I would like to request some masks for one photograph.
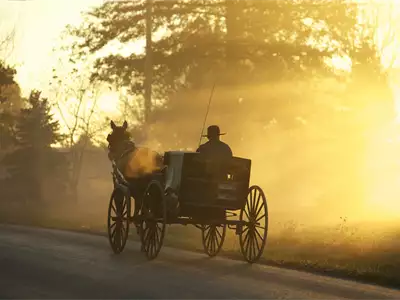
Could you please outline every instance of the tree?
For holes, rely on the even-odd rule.
[[[4,104],[7,100],[8,96],[6,90],[11,86],[16,85],[15,78],[16,72],[15,68],[9,66],[6,62],[7,55],[13,48],[13,44],[15,36],[15,29],[0,38],[0,53],[1,57],[0,58],[0,104]]]
[[[9,149],[12,144],[15,119],[23,105],[23,101],[20,94],[21,94],[20,87],[15,81],[16,70],[9,66],[5,65],[5,63],[0,61],[0,120],[1,118],[0,127],[0,152]]]
[[[67,173],[67,162],[63,154],[51,147],[52,145],[62,142],[64,138],[59,132],[59,125],[58,121],[54,121],[50,111],[50,107],[47,99],[42,99],[40,91],[32,91],[28,100],[28,107],[21,110],[17,120],[15,134],[15,150],[5,156],[3,162],[7,169],[9,176],[7,180],[9,185],[20,198],[25,201],[37,201],[44,200],[43,193],[50,187],[57,193],[57,197],[65,191],[65,185]]]
[[[355,110],[365,113],[370,110],[369,116],[367,121],[370,127],[376,127],[381,125],[386,121],[395,119],[395,106],[394,99],[390,84],[390,74],[397,58],[397,51],[393,51],[397,46],[397,42],[400,36],[397,34],[400,23],[396,20],[394,3],[376,3],[372,2],[367,8],[362,11],[363,21],[358,28],[358,39],[354,39],[349,55],[352,61],[351,79],[348,92],[353,101],[349,104],[354,106]]]
[[[15,38],[16,32],[15,26],[13,29],[3,34],[0,38],[0,56],[2,61],[5,62],[12,53],[14,50],[15,43],[14,45]]]
[[[54,105],[60,117],[60,121],[64,129],[66,138],[63,145],[67,155],[70,166],[70,170],[68,183],[72,198],[75,203],[78,201],[78,185],[80,180],[85,151],[89,145],[93,142],[109,123],[103,120],[98,109],[98,101],[100,93],[105,89],[101,85],[90,81],[86,70],[87,64],[77,64],[71,59],[60,57],[58,65],[53,68],[53,79],[50,84],[53,88],[54,96]]]
[[[218,78],[218,85],[233,85],[239,82],[257,84],[318,73],[327,74],[325,59],[340,50],[346,49],[348,41],[348,33],[356,22],[357,7],[340,0],[328,1],[249,1],[212,0],[206,1],[196,0],[190,1],[175,0],[171,1],[154,1],[153,6],[153,36],[158,38],[154,40],[152,53],[154,66],[153,102],[164,102],[172,92],[183,86],[195,88],[210,85]],[[128,88],[136,97],[138,101],[143,101],[145,54],[133,52],[121,54],[104,54],[108,47],[118,48],[128,51],[131,42],[143,40],[146,35],[146,1],[107,2],[87,13],[85,22],[81,27],[68,29],[76,39],[71,48],[77,58],[84,59],[91,55],[98,55],[92,73],[92,79],[104,81]]]
[[[16,74],[16,70],[13,68],[7,65],[2,61],[0,59],[0,104],[1,104],[3,108],[5,104],[9,107],[13,105],[13,101],[10,101],[10,95],[11,97],[13,93],[13,89],[17,84],[14,78]],[[19,86],[18,88],[18,96],[19,94]]]

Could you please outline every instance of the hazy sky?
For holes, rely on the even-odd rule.
[[[24,95],[29,93],[30,89],[36,88],[45,90],[51,75],[54,59],[52,59],[52,51],[53,47],[57,46],[60,33],[64,29],[67,24],[79,22],[80,18],[80,12],[89,8],[94,5],[102,4],[103,0],[34,0],[22,1],[0,0],[0,37],[4,37],[7,33],[15,27],[16,35],[14,49],[11,56],[8,58],[8,62],[16,65],[18,73],[17,80],[23,90]]]

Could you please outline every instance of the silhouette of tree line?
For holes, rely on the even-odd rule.
[[[7,172],[1,183],[1,189],[2,199],[6,194],[9,199],[17,199],[25,204],[34,198],[37,203],[43,199],[43,192],[50,188],[55,192],[54,196],[65,194],[68,172],[68,163],[64,154],[50,147],[66,138],[60,132],[60,125],[50,112],[50,106],[46,98],[41,97],[41,92],[33,90],[26,100],[19,95],[19,89],[14,77],[17,72],[12,68],[0,62],[0,86],[3,91],[2,96],[4,100],[1,105],[1,151],[3,155],[1,163]],[[7,89],[12,91],[7,93]]]

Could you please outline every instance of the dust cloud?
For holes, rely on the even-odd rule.
[[[137,148],[135,151],[129,154],[128,162],[125,168],[124,175],[128,178],[137,178],[144,175],[150,174],[155,171],[159,169],[159,165],[157,161],[157,156],[155,152],[147,148]]]

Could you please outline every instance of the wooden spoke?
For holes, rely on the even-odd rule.
[[[124,194],[122,190],[115,189],[111,195],[109,207],[108,212],[108,234],[109,242],[114,253],[118,254],[122,252],[126,244],[129,232],[130,206],[130,198],[128,195]]]
[[[207,225],[203,226],[202,231],[202,239],[203,247],[205,252],[208,256],[213,257],[217,255],[221,249],[225,238],[226,232],[226,226],[227,225],[224,224],[220,225]]]
[[[141,232],[142,250],[145,252],[148,259],[153,259],[157,257],[162,247],[165,232],[167,217],[166,203],[165,202],[163,189],[161,185],[158,181],[152,181],[147,188],[144,196],[140,213],[143,220],[141,226]]]
[[[242,229],[239,236],[241,251],[246,261],[253,263],[257,261],[261,256],[265,247],[268,229],[268,209],[265,195],[260,187],[256,186],[252,186],[249,191],[246,203],[240,213],[240,218]],[[261,221],[261,225],[257,224]]]

